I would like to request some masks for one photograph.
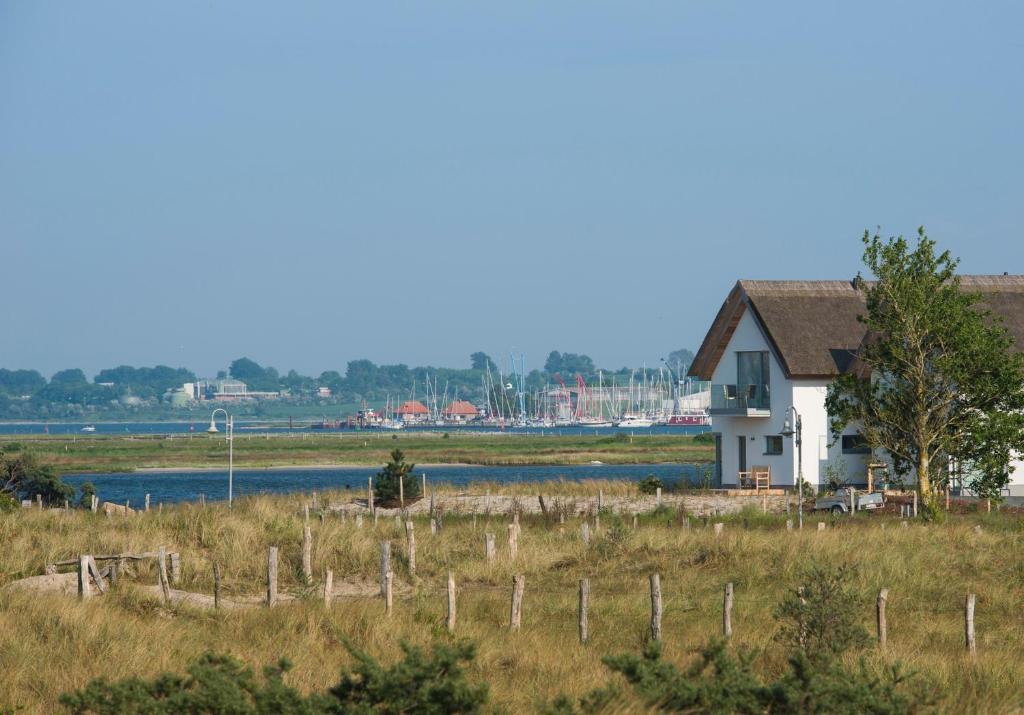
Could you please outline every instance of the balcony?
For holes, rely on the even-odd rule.
[[[711,390],[711,398],[709,410],[710,415],[761,417],[771,417],[769,384],[713,384]]]

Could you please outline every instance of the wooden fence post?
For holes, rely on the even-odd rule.
[[[399,502],[400,510],[404,511],[404,477],[399,477]]]
[[[817,530],[818,532],[822,532],[826,530],[826,526],[825,522],[818,522],[817,526]]]
[[[600,534],[600,513],[595,514],[594,521],[594,531],[595,535]]]
[[[582,540],[584,544],[589,544],[590,540],[589,524],[585,521],[581,523],[581,532]]]
[[[422,473],[422,479],[421,498],[426,496],[427,490],[427,477],[425,473]]]
[[[660,508],[662,504],[662,487],[657,487],[656,490],[656,508]]]
[[[634,512],[632,519],[632,527],[634,530],[638,529],[638,514]]]
[[[90,582],[89,567],[89,555],[79,555],[78,583],[78,594],[80,598],[84,599],[92,596],[92,590]]]
[[[449,633],[454,632],[456,620],[456,590],[453,572],[449,568],[447,578],[447,612],[446,627]]]
[[[513,523],[508,525],[508,538],[510,559],[514,560],[516,558],[518,550],[518,536],[519,526]]]
[[[495,534],[491,533],[485,533],[485,557],[488,562],[493,562],[496,557]]]
[[[325,606],[329,606],[330,604],[333,592],[333,572],[331,569],[327,569],[325,573],[325,578],[324,582],[323,595]]]
[[[391,557],[391,546],[390,541],[382,541],[380,544],[380,593],[382,597],[386,595],[386,584],[387,574],[391,572],[390,555]]]
[[[431,535],[436,535],[438,529],[437,528],[437,520],[431,517],[430,522]]]
[[[278,597],[278,547],[271,545],[268,549],[267,572],[267,591],[266,606],[271,607],[276,604]]]
[[[385,606],[385,615],[391,617],[393,610],[393,588],[394,576],[393,572],[389,570],[385,576],[385,586],[384,590]]]
[[[732,634],[731,613],[733,602],[733,583],[729,582],[725,585],[723,609],[723,637],[727,640],[731,639]]]
[[[722,536],[724,529],[724,523],[720,522],[716,522],[714,525],[714,532],[715,536]]]
[[[145,511],[148,512],[150,511],[150,494],[146,493],[144,499]]]
[[[882,588],[879,592],[877,599],[876,610],[877,632],[879,645],[882,649],[886,646],[887,638],[887,632],[886,609],[888,592],[888,588]]]
[[[918,494],[916,488],[913,494],[913,516],[915,519],[918,515]]]
[[[357,529],[361,529],[363,525],[363,517],[361,513],[357,513],[355,517],[355,525]]]
[[[580,579],[579,584],[579,612],[578,616],[579,636],[580,643],[586,644],[589,638],[588,619],[588,613],[590,586],[589,579]]]
[[[303,530],[302,557],[302,566],[304,578],[308,584],[312,581],[312,567],[311,556],[312,542],[311,529],[307,524]]]
[[[407,557],[410,574],[415,574],[416,568],[416,548],[414,530],[414,523],[410,520],[405,521],[405,528],[407,540]]]
[[[793,520],[791,519],[787,519],[786,522],[786,530],[788,531],[792,531],[793,529]]]
[[[368,478],[368,497],[367,501],[369,510],[372,514],[375,511],[374,506],[374,502],[373,487],[372,483],[373,479],[372,476]]]
[[[513,588],[510,613],[510,630],[517,631],[521,628],[522,603],[525,585],[525,576],[516,574],[513,578]]]
[[[158,552],[158,575],[163,597],[165,604],[170,604],[170,591],[167,572],[167,555],[165,546],[160,546]]]
[[[601,511],[604,507],[603,489],[599,489],[598,494],[598,498],[597,505],[598,511]]]
[[[660,583],[660,575],[656,573],[650,575],[651,622],[651,638],[654,640],[661,640],[662,634],[662,597]]]
[[[221,574],[219,564],[215,561],[213,564],[214,588],[214,605],[215,609],[220,609],[221,581]]]
[[[976,656],[975,619],[975,615],[976,595],[972,593],[967,595],[965,607],[965,643],[967,651],[972,658]]]
[[[179,585],[181,578],[181,560],[179,552],[173,552],[169,554],[170,562],[170,581],[172,585]]]

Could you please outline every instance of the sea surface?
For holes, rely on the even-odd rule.
[[[638,480],[653,473],[667,485],[678,483],[684,479],[692,483],[699,482],[704,465],[684,464],[636,465],[510,466],[448,466],[415,470],[417,474],[425,473],[430,482],[452,484],[465,487],[474,494],[473,482],[521,483],[564,480],[573,481],[592,479]],[[142,505],[146,494],[150,494],[151,505],[197,500],[202,493],[209,500],[223,500],[227,498],[228,470],[217,471],[172,471],[65,475],[64,481],[76,487],[85,482],[92,482],[101,501]],[[235,499],[249,494],[321,491],[329,489],[351,489],[354,495],[365,494],[367,479],[378,472],[380,468],[368,467],[319,469],[300,468],[255,470],[249,469],[235,470],[233,484]]]
[[[38,434],[67,435],[157,435],[161,434],[202,433],[208,429],[209,422],[208,418],[204,420],[166,422],[0,422],[0,435],[33,435]],[[570,427],[548,428],[504,428],[466,425],[462,426],[415,426],[396,431],[375,429],[362,430],[371,433],[407,434],[419,432],[480,432],[552,435],[614,434],[620,432],[638,434],[664,434],[691,435],[711,431],[709,426],[662,426],[646,428],[598,428]],[[238,419],[235,423],[236,431],[258,433],[354,433],[360,431],[353,429],[331,430],[313,430],[307,426],[290,428],[287,421],[246,420]],[[217,425],[223,432],[224,420],[218,420]],[[83,432],[84,427],[95,427],[95,431]],[[308,425],[309,419],[296,422],[301,425]]]

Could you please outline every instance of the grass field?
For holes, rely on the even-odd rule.
[[[392,449],[401,448],[409,461],[422,464],[527,465],[559,465],[586,464],[594,460],[610,464],[688,463],[712,460],[713,448],[688,436],[660,435],[638,436],[571,436],[480,433],[468,434],[417,433],[413,434],[348,433],[292,435],[257,435],[238,433],[235,437],[234,464],[239,468],[322,465],[382,465]],[[223,435],[197,435],[114,437],[96,436],[0,437],[0,446],[16,443],[35,452],[45,463],[54,465],[61,473],[127,471],[140,468],[167,468],[226,467],[227,445]]]
[[[322,524],[313,516],[313,583],[305,583],[301,573],[302,495],[244,499],[234,507],[189,505],[128,517],[23,510],[0,516],[0,585],[42,572],[44,564],[84,553],[142,552],[164,545],[183,556],[182,590],[212,594],[212,561],[222,564],[225,597],[261,594],[265,587],[266,548],[280,546],[280,589],[300,598],[276,607],[217,611],[164,605],[137,589],[157,583],[155,565],[146,561],[110,594],[80,603],[76,598],[0,591],[0,707],[31,713],[58,712],[57,695],[102,674],[114,678],[179,670],[203,651],[231,652],[257,668],[285,655],[296,664],[287,681],[303,690],[325,689],[349,660],[343,637],[388,662],[398,658],[400,640],[423,644],[451,638],[444,630],[446,573],[452,568],[459,588],[456,636],[474,639],[480,649],[469,675],[490,684],[492,704],[512,712],[527,712],[560,693],[579,695],[610,680],[601,655],[639,651],[647,638],[650,614],[648,575],[660,572],[665,601],[664,638],[667,659],[687,663],[693,649],[720,632],[723,583],[735,583],[732,647],[756,651],[755,668],[773,674],[783,669],[783,653],[773,640],[778,625],[772,611],[809,563],[856,566],[854,586],[862,601],[856,617],[873,632],[874,599],[880,587],[889,587],[889,648],[884,654],[871,647],[861,653],[873,670],[899,660],[945,695],[941,709],[954,714],[1019,711],[1024,673],[1024,619],[1021,614],[1024,532],[1017,517],[1005,514],[952,516],[943,525],[915,523],[903,530],[895,517],[871,515],[830,519],[827,531],[818,533],[814,516],[803,533],[785,531],[784,517],[749,513],[727,519],[721,538],[699,521],[683,530],[679,513],[645,515],[638,530],[606,513],[590,545],[582,544],[578,519],[564,525],[524,516],[517,560],[510,561],[505,540],[507,516],[447,518],[439,534],[432,535],[425,520],[416,521],[417,573],[408,573],[404,539],[391,518],[359,528],[331,513]],[[379,597],[339,597],[325,608],[320,593],[323,570],[332,568],[336,579],[375,588],[379,573],[379,541],[391,539],[397,592],[393,616],[386,618]],[[977,593],[978,658],[974,663],[963,652],[963,603],[968,592]],[[579,645],[576,634],[577,582],[591,578],[590,644]],[[526,575],[522,632],[508,632],[510,584],[513,574]],[[485,561],[483,543],[485,531],[498,534],[498,561]]]

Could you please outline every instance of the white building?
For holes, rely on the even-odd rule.
[[[804,480],[816,486],[827,482],[830,471],[856,485],[866,485],[868,463],[887,460],[884,455],[871,456],[852,426],[833,442],[825,406],[827,387],[833,378],[848,368],[866,331],[857,318],[866,311],[864,294],[849,281],[740,281],[735,285],[716,316],[688,374],[712,382],[710,411],[716,443],[716,482],[725,489],[741,486],[741,476],[763,466],[770,470],[771,487],[791,487],[796,484],[798,463],[794,438],[783,436],[785,422],[794,407],[802,419]],[[1017,343],[1024,350],[1024,276],[961,276],[963,288],[984,293],[987,306],[1002,317]],[[1015,461],[1009,494],[1024,494],[1024,463]]]

